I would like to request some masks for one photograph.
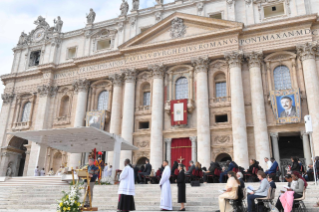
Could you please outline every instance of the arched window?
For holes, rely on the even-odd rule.
[[[104,91],[100,93],[98,99],[98,108],[96,109],[101,110],[107,110],[108,108],[108,103],[109,93],[108,91]]]
[[[175,98],[176,100],[181,99],[188,99],[188,81],[186,77],[182,77],[178,79],[175,84]]]
[[[59,115],[60,117],[65,116],[69,115],[68,114],[69,108],[70,103],[69,96],[65,95],[67,96],[63,96],[61,100],[60,109]]]
[[[151,84],[147,83],[145,84],[144,84],[142,88],[143,96],[143,106],[149,106],[151,101],[150,85]]]
[[[27,102],[26,104],[25,102],[25,106],[24,104],[21,120],[21,122],[28,122],[30,117],[31,107],[31,102]]]
[[[216,75],[214,79],[215,83],[215,94],[216,98],[225,97],[227,96],[227,94],[226,79],[225,74],[219,74],[217,75]]]
[[[277,66],[274,70],[274,80],[275,90],[283,90],[290,89],[292,88],[291,81],[290,72],[288,68],[288,67],[281,65],[279,66]]]

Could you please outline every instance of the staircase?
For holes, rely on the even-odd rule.
[[[61,176],[33,176],[31,177],[14,177],[6,179],[6,181],[2,182],[0,182],[0,189],[2,190],[1,186],[2,187],[13,187],[32,186],[57,186],[70,185],[66,182],[61,180]],[[1,190],[0,193],[1,195]]]
[[[43,185],[41,180],[25,180],[25,185],[19,184],[24,181],[16,181],[16,185],[13,179],[11,186],[4,186],[0,187],[0,211],[13,212],[19,211],[24,212],[30,211],[35,212],[45,211],[50,212],[56,212],[56,200],[62,197],[61,190],[69,191],[69,186],[64,183],[57,185],[52,185],[52,183],[46,186]],[[219,194],[218,190],[224,188],[225,184],[201,184],[201,187],[192,187],[187,183],[187,202],[186,207],[187,211],[213,211],[218,210],[218,198]],[[160,199],[160,190],[159,185],[136,185],[136,193],[135,197],[136,209],[139,211],[159,211]],[[98,207],[100,212],[107,211],[116,211],[118,202],[117,185],[96,185],[94,188],[93,206]],[[313,207],[319,196],[319,186],[315,186],[311,182],[306,193],[306,197],[305,204],[309,212],[315,211],[319,212],[319,208]],[[177,203],[177,185],[172,183],[172,193],[174,210],[179,210],[180,205]],[[276,197],[279,193],[279,191],[287,183],[277,183]],[[259,187],[259,183],[248,183],[255,188]],[[35,183],[39,181],[39,185]],[[8,180],[5,184],[10,182]]]

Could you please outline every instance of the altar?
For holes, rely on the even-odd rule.
[[[121,137],[117,135],[92,127],[76,127],[74,128],[48,129],[44,130],[25,131],[15,132],[10,132],[9,134],[34,142],[41,147],[51,147],[59,150],[68,152],[73,153],[85,153],[90,151],[95,148],[101,151],[113,151],[113,165],[112,176],[114,176],[116,171],[120,166],[120,160],[121,150],[137,150],[138,148],[126,141]],[[41,157],[40,152],[38,157]]]

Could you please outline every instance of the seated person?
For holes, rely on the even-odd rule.
[[[145,161],[146,165],[145,166],[144,172],[139,172],[138,175],[138,180],[141,185],[143,183],[142,180],[142,176],[144,180],[144,182],[145,184],[145,176],[149,176],[150,175],[152,170],[152,166],[149,164],[149,160],[147,158]]]
[[[203,177],[204,183],[208,183],[207,182],[208,175],[213,175],[215,170],[216,166],[214,162],[211,162],[210,165],[209,169],[207,170],[209,171],[203,171]]]
[[[314,181],[314,174],[313,165],[311,162],[308,166],[308,169],[306,173],[305,178],[307,181]]]
[[[276,185],[274,179],[275,181],[275,176],[276,178],[275,174],[269,174],[271,175],[267,175],[267,181],[269,182],[270,186],[272,189],[276,189]]]
[[[227,183],[225,188],[225,192],[219,196],[219,208],[220,210],[215,212],[222,212],[231,211],[232,209],[231,204],[230,206],[229,201],[224,200],[227,199],[231,199],[236,200],[238,197],[237,190],[238,192],[238,187],[240,186],[240,182],[237,178],[235,172],[231,171],[230,171],[227,173],[228,177]]]
[[[224,177],[229,171],[233,171],[234,168],[237,168],[238,170],[238,165],[233,161],[228,160],[227,159],[226,164],[228,167],[225,171],[220,174],[220,177],[219,181],[220,183],[224,183]]]
[[[264,173],[267,175],[273,174],[276,174],[277,169],[278,165],[277,161],[273,160],[273,163],[269,170],[268,170]]]
[[[268,195],[268,191],[270,186],[266,178],[266,176],[264,172],[260,170],[257,172],[257,176],[260,181],[261,181],[260,185],[258,189],[249,193],[248,192],[247,200],[248,208],[248,212],[252,212],[255,211],[255,199],[258,198],[263,198],[267,196]]]
[[[91,202],[93,202],[93,190],[95,183],[96,179],[98,178],[99,170],[94,164],[95,160],[92,158],[89,159],[88,171],[90,178],[91,178],[89,183],[91,196]],[[85,202],[84,207],[90,207],[89,194],[88,192],[86,198]],[[85,182],[85,192],[83,193],[86,193],[87,185],[88,183],[86,179]]]
[[[202,168],[200,163],[198,162],[196,162],[195,169],[197,171],[202,171]]]
[[[253,182],[255,182],[257,178],[256,174],[254,173],[252,173],[259,169],[258,165],[255,159],[250,159],[250,164],[249,169],[247,169],[245,173],[249,175],[250,175],[246,181]]]
[[[192,161],[190,161],[189,164],[190,166],[188,170],[185,174],[186,175],[191,175],[193,171],[195,168],[194,162]]]
[[[243,178],[243,174],[241,172],[237,172],[236,177],[237,175],[237,178],[240,182],[240,186],[243,190],[245,188],[245,184]]]
[[[291,187],[286,191],[294,191],[294,193],[293,195],[294,199],[301,198],[303,196],[304,186],[304,181],[294,174],[293,174],[286,176],[286,180],[291,182]],[[275,206],[279,211],[284,211],[284,209],[281,203],[280,199],[279,197]],[[284,193],[284,191],[281,191],[281,193]]]

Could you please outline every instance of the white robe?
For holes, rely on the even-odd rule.
[[[37,167],[36,169],[35,167],[34,176],[39,176],[39,172]]]
[[[110,177],[111,177],[112,173],[112,168],[109,168],[107,172],[107,176]]]
[[[107,173],[108,167],[107,164],[104,168],[103,173],[103,177],[107,177]]]
[[[123,169],[123,170],[120,175],[119,182],[120,180],[119,191],[118,189],[118,194],[130,195],[134,196],[135,194],[135,190],[134,175],[134,171],[132,167],[128,165]]]
[[[168,165],[167,165],[164,170],[162,177],[159,184],[160,184],[161,188],[161,199],[160,208],[163,209],[168,210],[172,210],[172,198],[170,181],[171,171]]]
[[[45,171],[43,170],[41,170],[40,173],[41,176],[45,176]]]

